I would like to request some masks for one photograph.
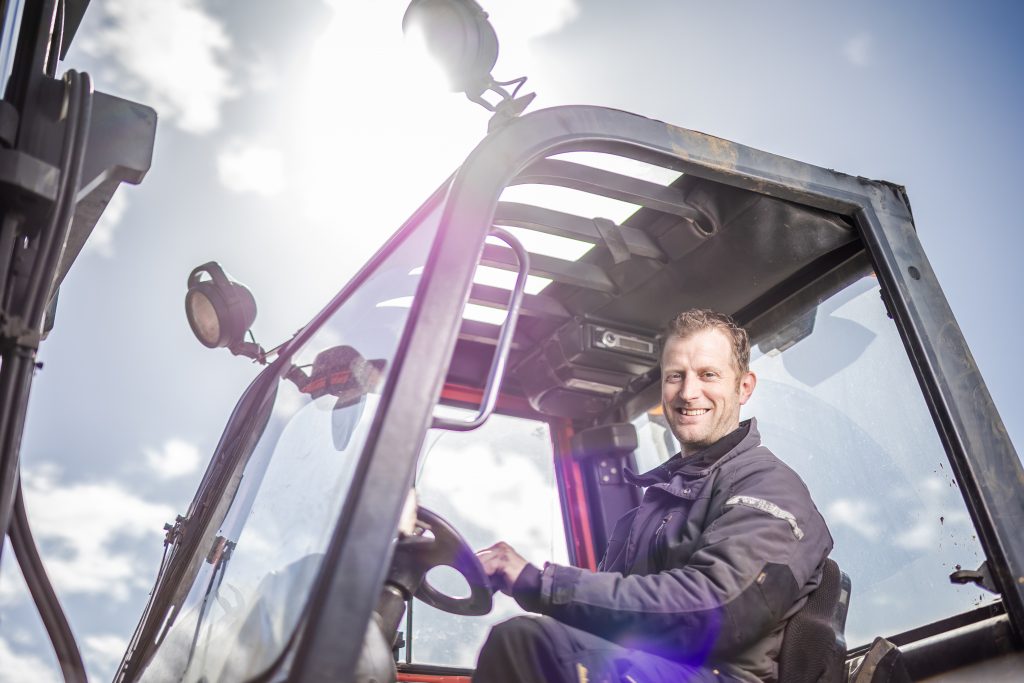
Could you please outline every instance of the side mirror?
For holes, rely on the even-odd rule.
[[[195,268],[188,277],[185,301],[186,316],[194,334],[201,343],[209,348],[227,347],[232,353],[258,359],[263,350],[253,342],[245,342],[244,337],[254,322],[257,312],[255,300],[251,292],[243,285],[230,279],[218,263],[212,261]]]

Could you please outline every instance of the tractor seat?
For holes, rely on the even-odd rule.
[[[845,626],[851,588],[851,580],[832,559],[826,558],[821,583],[810,595],[807,602],[789,621],[786,627],[779,658],[779,683],[839,683],[844,680],[844,667],[846,651]]]

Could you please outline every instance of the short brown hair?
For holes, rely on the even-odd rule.
[[[697,332],[709,329],[717,329],[723,332],[731,340],[733,347],[733,359],[741,376],[749,371],[750,345],[748,333],[741,327],[728,315],[708,309],[693,308],[680,312],[671,320],[662,333],[662,353],[666,341],[671,337],[685,338]]]

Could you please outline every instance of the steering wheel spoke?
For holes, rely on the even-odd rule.
[[[403,585],[421,601],[442,611],[465,616],[480,616],[490,612],[493,605],[493,589],[480,561],[459,532],[445,518],[421,506],[418,511],[418,524],[431,533],[432,538],[425,535],[404,538],[397,546],[390,580]],[[439,566],[447,566],[456,570],[466,581],[470,589],[469,597],[453,597],[432,586],[427,577],[428,570]]]

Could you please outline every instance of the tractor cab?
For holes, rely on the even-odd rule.
[[[674,313],[694,306],[731,314],[751,335],[758,386],[743,415],[756,418],[764,442],[805,480],[836,541],[832,557],[851,582],[835,635],[853,668],[879,635],[897,646],[913,680],[1012,680],[1024,667],[1024,476],[1021,466],[917,237],[908,199],[902,187],[819,168],[623,111],[574,105],[504,120],[314,319],[271,354],[239,340],[249,324],[247,298],[222,274],[189,278],[193,327],[210,342],[269,363],[240,399],[189,510],[168,527],[166,556],[154,591],[118,675],[118,680],[467,681],[490,626],[521,611],[511,599],[489,591],[471,552],[505,539],[537,566],[547,561],[596,568],[615,520],[638,503],[640,491],[623,480],[624,470],[649,471],[679,450],[660,411],[659,333]]]

